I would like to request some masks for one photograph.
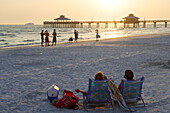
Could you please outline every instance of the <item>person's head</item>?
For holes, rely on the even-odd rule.
[[[56,31],[55,28],[54,31]]]
[[[125,73],[124,78],[128,80],[133,80],[134,75],[132,71],[130,70],[126,70]]]
[[[42,31],[43,33],[43,30]]]
[[[48,32],[48,30],[44,31],[47,32]]]
[[[100,71],[96,73],[94,78],[96,79],[94,80],[106,80],[108,78]]]

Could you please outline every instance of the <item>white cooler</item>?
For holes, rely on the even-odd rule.
[[[49,100],[53,100],[58,98],[59,91],[59,87],[54,84],[48,88],[47,92],[47,96]]]

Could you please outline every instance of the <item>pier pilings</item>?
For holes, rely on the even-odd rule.
[[[146,21],[144,21],[143,24],[143,28],[146,28]]]
[[[167,22],[165,22],[165,28],[167,28]]]

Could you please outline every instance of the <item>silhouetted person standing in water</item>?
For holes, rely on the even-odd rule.
[[[44,40],[44,35],[45,35],[43,31],[43,29],[41,33],[40,32],[41,36],[41,46],[43,46]]]
[[[77,42],[78,36],[78,30],[77,32],[75,28],[74,32],[75,38],[75,42]]]
[[[57,42],[56,38],[57,34],[55,29],[54,29],[53,34],[52,33],[53,37],[52,47],[55,42],[55,46],[56,44],[56,40]]]
[[[99,32],[97,28],[95,31],[96,31],[96,40],[97,42],[99,37],[100,39],[100,36],[98,32]]]
[[[45,42],[46,46],[49,46],[49,34],[47,30],[45,32]]]

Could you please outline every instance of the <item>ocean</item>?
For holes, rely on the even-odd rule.
[[[49,38],[51,44],[52,39],[52,35],[53,29],[56,29],[57,35],[57,43],[61,43],[68,42],[69,37],[73,37],[74,39],[74,29],[78,30],[79,36],[79,37],[78,41],[83,40],[94,40],[96,35],[95,31],[96,29],[96,25],[92,25],[92,28],[88,28],[88,26],[84,26],[84,28],[43,28],[43,26],[41,25],[16,25],[0,25],[0,48],[9,47],[11,48],[16,47],[20,47],[32,45],[40,45],[41,41],[41,37],[40,34],[41,30],[48,30],[49,34],[50,32],[50,36]],[[129,36],[140,35],[151,34],[170,33],[170,25],[169,23],[166,29],[165,26],[164,24],[157,24],[157,26],[155,29],[153,24],[147,24],[145,28],[144,29],[142,23],[139,28],[123,28],[123,24],[118,25],[118,27],[114,29],[114,25],[109,24],[109,28],[105,28],[103,24],[103,26],[101,25],[99,29],[99,35],[102,37],[99,39],[105,39],[112,38]]]

